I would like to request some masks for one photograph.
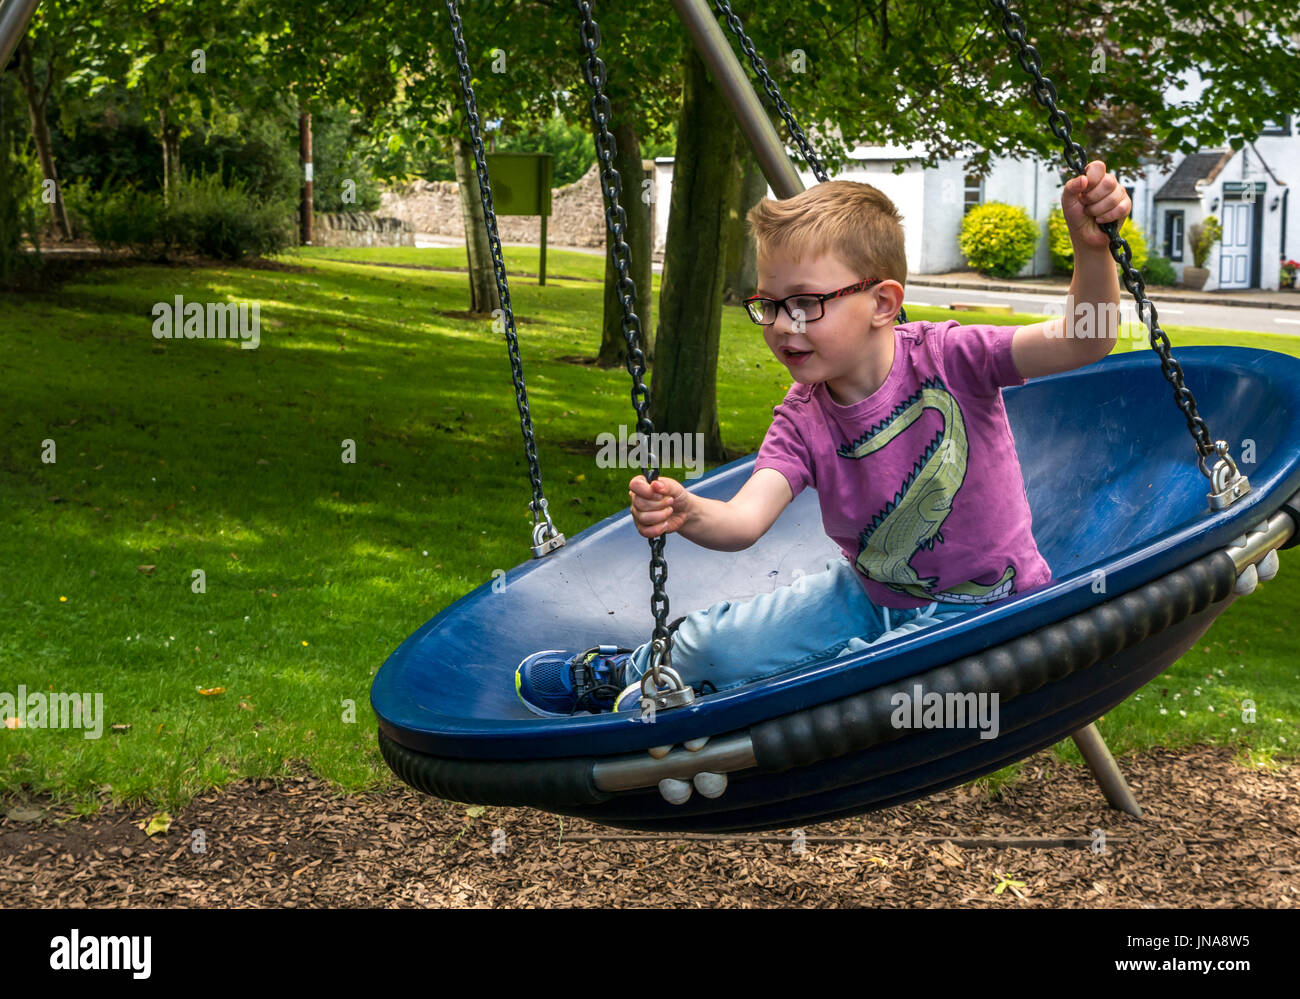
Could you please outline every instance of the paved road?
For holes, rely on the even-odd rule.
[[[1162,303],[1157,289],[1150,289],[1149,296],[1155,305],[1162,324],[1198,326],[1283,334],[1300,335],[1300,311],[1288,309],[1274,309],[1181,302]],[[1009,305],[1021,312],[1045,311],[1049,303],[1057,303],[1058,310],[1063,307],[1063,295],[1046,293],[986,291],[977,289],[932,287],[908,284],[905,303],[946,307],[953,302],[973,302]],[[1131,304],[1131,296],[1122,290],[1126,303]]]
[[[1162,325],[1185,325],[1281,334],[1300,335],[1300,310],[1255,308],[1214,303],[1206,304],[1179,302],[1162,303],[1158,288],[1149,288],[1149,296],[1155,304]],[[1063,309],[1064,294],[1025,291],[1005,292],[966,288],[930,287],[909,282],[904,304],[926,305],[946,308],[953,302],[974,302],[1009,305],[1020,312],[1046,312],[1051,302]],[[461,245],[461,239],[417,233],[416,246]],[[604,253],[600,249],[552,246],[553,249],[565,249],[600,256]],[[1136,323],[1135,314],[1130,311],[1124,314],[1127,320]],[[1132,303],[1127,291],[1120,289],[1126,303]],[[662,264],[655,262],[652,270],[662,273]],[[1136,333],[1145,339],[1146,333],[1139,329]]]

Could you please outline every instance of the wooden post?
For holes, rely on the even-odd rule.
[[[545,286],[546,270],[546,262],[548,218],[545,214],[542,214],[540,224],[540,255],[539,278],[539,286]]]
[[[313,201],[313,178],[311,114],[306,110],[307,106],[305,102],[300,107],[300,161],[303,171],[302,192],[300,214],[300,240],[302,245],[312,245],[314,234]]]

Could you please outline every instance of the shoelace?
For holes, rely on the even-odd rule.
[[[608,701],[616,698],[623,688],[610,684],[602,683],[590,688],[580,695],[575,705],[574,712],[585,709],[590,713],[597,714],[606,709],[597,704],[592,703],[599,697]]]
[[[594,674],[589,663],[600,654],[593,650],[580,664],[576,663],[570,667],[571,682],[575,690],[580,691],[573,711],[584,710],[594,714],[599,713],[604,709],[596,702],[597,697],[611,702],[624,689],[606,682],[594,683],[589,681],[581,682],[577,679],[577,673],[580,668],[586,677],[590,677]]]

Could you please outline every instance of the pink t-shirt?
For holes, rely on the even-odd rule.
[[[794,383],[778,406],[753,467],[780,470],[796,496],[808,485],[818,492],[824,529],[855,567],[870,599],[880,607],[915,608],[931,603],[989,604],[1051,580],[1051,570],[1033,540],[1029,502],[999,387],[1024,384],[1010,354],[1015,327],[963,326],[953,319],[939,324],[919,321],[895,327],[895,357],[887,379],[873,395],[848,407],[834,402],[824,383]]]

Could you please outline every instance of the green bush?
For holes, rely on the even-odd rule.
[[[139,191],[132,186],[95,192],[84,181],[65,184],[63,192],[74,234],[87,236],[103,249],[109,251],[126,250],[137,256],[165,256],[169,238],[166,230],[162,197],[156,193]]]
[[[1069,230],[1062,210],[1059,206],[1053,208],[1049,214],[1048,223],[1048,240],[1053,272],[1067,274],[1073,271],[1073,245],[1069,235]]]
[[[94,192],[85,184],[68,184],[63,191],[75,231],[83,232],[105,250],[126,250],[137,256],[164,256],[172,250],[229,260],[278,252],[291,244],[294,237],[292,209],[284,203],[253,198],[240,180],[226,187],[216,173],[197,178],[187,177],[175,184],[166,205],[159,192],[142,192],[130,187]]]
[[[1048,226],[1049,251],[1054,272],[1070,274],[1074,264],[1074,253],[1068,227],[1062,210],[1058,205],[1049,213]],[[1148,245],[1144,235],[1129,216],[1120,228],[1119,235],[1129,243],[1132,267],[1140,272],[1147,263],[1149,254]]]
[[[1201,223],[1191,226],[1187,232],[1190,238],[1195,267],[1199,269],[1205,267],[1213,247],[1222,237],[1222,229],[1219,221],[1215,215],[1208,215]]]
[[[1119,235],[1128,242],[1131,254],[1131,266],[1136,270],[1140,271],[1147,265],[1149,258],[1149,251],[1147,242],[1144,234],[1133,222],[1130,216],[1120,228]]]
[[[225,186],[240,184],[253,195],[266,200],[296,202],[302,182],[298,156],[296,115],[291,122],[279,114],[270,113],[261,116],[241,115],[224,120],[221,128],[205,133],[197,131],[183,140],[180,160],[187,172],[197,176],[217,174]]]
[[[997,202],[988,202],[975,207],[964,217],[959,237],[959,248],[973,268],[997,277],[1011,277],[1018,273],[1033,255],[1040,235],[1038,226],[1023,208]]]
[[[1141,271],[1145,282],[1150,285],[1161,286],[1172,286],[1176,284],[1177,276],[1172,263],[1166,258],[1162,256],[1151,256]]]
[[[175,245],[204,256],[232,260],[278,252],[291,244],[293,237],[292,209],[284,202],[266,201],[252,197],[240,180],[225,187],[216,173],[197,178],[187,177],[175,186],[166,209],[166,229]]]

